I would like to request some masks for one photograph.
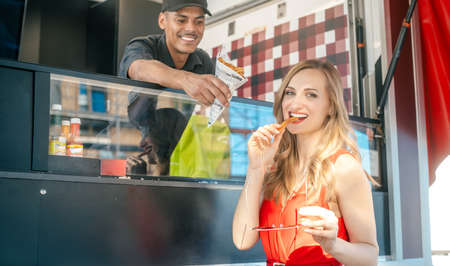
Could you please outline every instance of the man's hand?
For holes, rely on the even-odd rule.
[[[209,106],[213,103],[216,97],[224,106],[229,106],[229,100],[231,99],[232,95],[227,85],[221,80],[213,75],[207,74],[197,74],[189,72],[185,72],[185,79],[183,83],[183,90],[190,96],[197,100],[202,104]]]
[[[145,161],[137,156],[129,156],[128,158],[127,156],[126,167],[126,173],[131,175],[135,174],[136,175],[146,175],[147,169],[147,165]]]
[[[130,66],[128,74],[131,79],[139,80],[158,84],[164,87],[184,90],[188,95],[197,100],[202,104],[208,106],[212,104],[216,97],[224,106],[229,106],[229,101],[232,96],[231,92],[227,85],[221,80],[213,75],[207,74],[198,74],[169,67],[163,63],[156,60],[135,60]]]

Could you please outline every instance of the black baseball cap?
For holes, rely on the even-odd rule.
[[[202,8],[207,15],[211,16],[210,12],[207,8],[207,0],[164,0],[162,6],[161,12],[168,11],[176,11],[182,8],[189,6],[197,6]]]

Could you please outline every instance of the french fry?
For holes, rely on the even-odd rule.
[[[238,67],[231,64],[225,61],[222,57],[218,57],[218,59],[219,61],[233,70],[243,77],[244,77],[244,69],[242,67]]]
[[[279,131],[282,131],[288,124],[298,120],[300,118],[296,117],[291,117],[282,122],[279,128]]]

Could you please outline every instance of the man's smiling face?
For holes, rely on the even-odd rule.
[[[165,31],[166,37],[166,43],[172,57],[183,54],[189,54],[195,51],[201,40],[202,39],[205,27],[205,15],[203,9],[199,7],[189,6],[178,10],[174,12],[169,12],[167,11],[160,14],[159,19],[159,26]]]

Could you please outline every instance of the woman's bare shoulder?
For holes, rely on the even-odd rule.
[[[349,154],[341,154],[337,159],[334,166],[334,175],[336,179],[336,188],[338,193],[343,191],[347,191],[351,189],[354,189],[360,186],[368,186],[369,182],[360,162],[353,157]]]

